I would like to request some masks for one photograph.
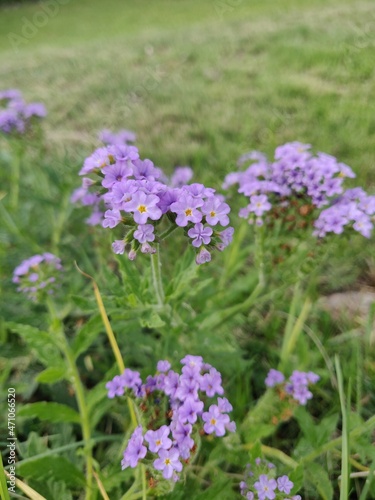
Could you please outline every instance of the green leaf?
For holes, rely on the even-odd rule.
[[[289,477],[292,482],[294,483],[293,490],[292,490],[295,495],[299,491],[303,485],[304,470],[302,465],[298,465],[294,470],[289,473]]]
[[[66,374],[66,369],[65,367],[53,368],[55,367],[51,367],[44,370],[36,377],[36,381],[43,383],[52,384],[64,379]]]
[[[73,303],[77,305],[80,309],[86,313],[90,313],[96,309],[95,300],[92,298],[86,298],[81,296],[75,295],[74,296],[73,294],[69,296]]]
[[[7,327],[12,331],[18,333],[29,346],[36,355],[39,361],[43,363],[46,367],[50,366],[62,368],[64,366],[64,362],[54,338],[52,334],[38,329],[32,326],[14,323],[7,323]]]
[[[5,500],[9,500],[9,496],[7,484],[7,480],[4,472],[2,460],[2,456],[0,453],[0,495],[1,499]]]
[[[162,327],[166,324],[165,323],[162,319],[157,313],[152,310],[145,310],[145,312],[141,315],[140,319],[140,323],[142,327],[153,329],[157,329]]]
[[[17,474],[26,478],[36,478],[40,480],[48,479],[52,477],[55,481],[62,481],[68,485],[73,486],[83,486],[85,482],[85,478],[81,471],[66,458],[61,456],[50,456],[37,459],[24,463],[20,463],[17,467]]]
[[[33,403],[22,406],[17,412],[18,416],[32,418],[38,418],[50,422],[66,422],[81,423],[80,415],[75,410],[68,406],[59,403],[49,402],[36,402],[38,403]]]
[[[100,314],[97,314],[92,317],[81,327],[76,336],[74,340],[72,345],[72,349],[74,353],[76,358],[82,353],[86,351],[104,329],[102,320]]]
[[[331,500],[333,497],[333,488],[330,479],[326,470],[319,464],[315,462],[310,462],[312,463],[307,464],[305,470],[305,478],[309,483],[313,485],[314,491],[317,491],[319,493],[323,500]]]

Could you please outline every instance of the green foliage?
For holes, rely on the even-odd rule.
[[[63,481],[66,485],[74,487],[82,487],[85,481],[84,476],[80,470],[68,460],[64,457],[54,456],[39,458],[19,464],[18,469],[19,474],[26,478],[38,478],[38,480],[42,481],[53,477],[55,481]]]
[[[239,499],[239,484],[247,461],[263,457],[275,462],[278,475],[288,474],[294,484],[293,493],[311,499],[336,499],[346,494],[339,476],[345,474],[351,498],[375,498],[373,433],[375,426],[373,303],[367,316],[341,311],[335,317],[321,310],[319,298],[334,291],[356,290],[374,285],[373,241],[336,235],[325,245],[318,245],[308,231],[288,231],[279,223],[265,232],[264,258],[265,284],[260,287],[254,230],[235,215],[241,206],[240,196],[229,196],[236,238],[225,252],[214,254],[210,265],[196,267],[192,248],[185,252],[186,240],[178,230],[160,244],[165,302],[157,305],[148,256],[140,255],[134,263],[111,252],[112,234],[101,228],[90,228],[83,222],[88,213],[69,204],[71,192],[79,185],[78,172],[84,158],[99,144],[94,137],[99,128],[134,128],[142,157],[149,157],[170,174],[174,165],[191,164],[195,179],[219,190],[225,174],[235,169],[236,157],[252,148],[271,153],[277,145],[294,140],[305,141],[351,165],[359,177],[352,183],[374,189],[373,156],[374,113],[368,99],[374,84],[373,58],[372,1],[332,0],[229,1],[168,0],[129,2],[84,0],[59,6],[59,13],[15,48],[8,34],[22,35],[23,24],[41,14],[42,2],[0,9],[0,50],[3,60],[1,79],[3,87],[20,87],[28,97],[45,103],[50,113],[43,126],[45,132],[28,141],[21,170],[19,211],[11,209],[8,192],[14,157],[11,144],[0,137],[0,289],[5,298],[0,302],[0,430],[4,467],[8,387],[15,387],[17,396],[17,475],[48,500],[82,500],[91,490],[93,500],[101,496],[94,477],[88,478],[87,470],[96,470],[110,499],[143,497],[140,469],[121,471],[120,460],[133,426],[126,398],[108,399],[105,384],[119,372],[90,283],[75,268],[74,261],[97,281],[125,366],[149,376],[159,359],[169,359],[175,367],[186,353],[198,354],[222,372],[226,394],[233,405],[238,433],[223,440],[202,436],[198,459],[187,467],[183,481],[161,498],[186,499]],[[11,283],[11,272],[23,259],[43,250],[57,253],[64,261],[65,279],[55,298],[56,316],[52,322],[45,304],[28,304]],[[268,369],[281,366],[288,376],[295,369],[316,371],[322,377],[306,407],[292,406],[275,391],[265,389],[264,382]],[[342,379],[339,384],[332,365],[335,354],[340,356]],[[0,466],[0,495],[7,499],[5,479]],[[357,468],[368,475],[348,478]]]
[[[41,420],[46,420],[50,422],[65,422],[80,423],[80,415],[74,410],[68,406],[56,403],[48,402],[40,402],[24,405],[18,412],[18,417],[38,418]]]

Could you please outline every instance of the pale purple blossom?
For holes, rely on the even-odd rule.
[[[151,242],[155,240],[154,227],[152,224],[140,224],[134,234],[134,238],[140,242],[141,243]]]
[[[193,228],[189,229],[188,234],[189,237],[192,238],[192,245],[197,248],[203,245],[207,245],[210,243],[213,232],[212,228],[205,226],[201,223],[196,223]]]

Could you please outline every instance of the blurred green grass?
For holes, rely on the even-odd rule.
[[[43,3],[1,9],[0,21],[1,87],[17,87],[24,91],[27,98],[45,101],[50,113],[46,123],[48,142],[55,158],[79,159],[95,145],[97,131],[104,127],[126,127],[137,131],[141,152],[169,170],[173,164],[189,163],[197,170],[202,169],[207,181],[219,185],[222,177],[233,165],[238,155],[250,149],[272,151],[277,144],[292,140],[308,141],[317,149],[336,155],[353,167],[366,187],[373,183],[375,115],[372,99],[374,84],[373,50],[375,42],[375,9],[372,1],[306,1],[294,0],[268,1],[212,0],[208,2],[162,0],[155,2],[81,1],[60,5],[58,14],[15,52],[10,44],[9,33],[22,34],[23,19],[33,20]]]

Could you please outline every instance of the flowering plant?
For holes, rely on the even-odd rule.
[[[40,255],[35,255],[25,260],[14,270],[13,277],[13,282],[19,285],[17,290],[26,294],[33,302],[38,301],[46,294],[52,295],[58,285],[59,279],[63,268],[60,259],[51,253],[46,252]]]
[[[164,484],[163,480],[172,480],[171,488],[174,482],[179,481],[182,469],[197,458],[201,436],[212,434],[222,438],[227,431],[234,432],[237,427],[228,415],[232,410],[232,406],[225,397],[220,397],[208,406],[207,399],[224,395],[221,374],[214,367],[204,362],[201,356],[186,355],[181,361],[182,367],[181,375],[171,369],[171,364],[164,360],[158,362],[156,375],[147,377],[146,382],[143,383],[138,372],[128,369],[106,384],[109,399],[129,393],[135,401],[139,416],[139,424],[134,431],[125,449],[122,464],[123,469],[128,467],[135,468],[140,462],[146,465],[153,485],[160,483]]]
[[[10,89],[5,91],[0,91],[0,106],[3,105],[2,110],[0,107],[0,131],[7,135],[18,135],[26,133],[30,129],[32,122],[36,119],[44,118],[47,113],[44,105],[38,102],[30,103],[25,102],[20,91],[15,89]]]
[[[254,151],[241,156],[238,162],[239,166],[250,163],[246,170],[227,174],[223,187],[228,188],[234,184],[239,184],[238,192],[249,198],[249,204],[240,210],[239,216],[259,226],[280,219],[287,225],[288,229],[300,229],[311,225],[315,226],[314,235],[322,237],[331,232],[338,234],[342,233],[345,226],[349,226],[366,237],[370,236],[373,225],[372,217],[375,213],[375,196],[369,196],[360,188],[344,190],[344,179],[356,177],[351,168],[330,155],[320,152],[315,155],[311,152],[311,145],[293,142],[275,148],[274,161],[269,162],[264,154]]]
[[[179,227],[184,229],[185,235],[197,251],[196,260],[198,265],[211,260],[211,251],[215,249],[222,251],[232,240],[233,228],[220,229],[216,226],[228,227],[230,208],[221,195],[216,194],[215,190],[198,183],[187,184],[193,174],[189,167],[178,167],[169,181],[160,168],[156,167],[150,159],[140,160],[138,149],[134,146],[122,145],[99,148],[86,159],[79,175],[85,176],[94,173],[96,180],[84,176],[82,186],[74,192],[72,198],[73,202],[80,200],[83,205],[90,205],[94,207],[93,213],[87,221],[90,225],[101,223],[103,227],[112,229],[119,225],[125,232],[125,236],[113,242],[112,249],[117,254],[123,254],[127,249],[129,258],[133,260],[139,251],[143,253],[155,253],[157,244]],[[88,192],[91,186],[98,188],[94,193]],[[163,220],[169,226],[161,230]]]

